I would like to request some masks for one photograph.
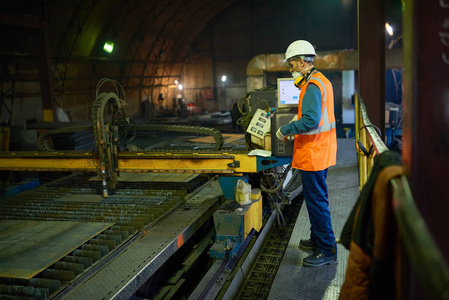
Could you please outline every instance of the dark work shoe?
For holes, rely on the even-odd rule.
[[[303,265],[312,267],[330,264],[335,264],[337,263],[337,259],[336,255],[332,255],[328,256],[324,254],[317,250],[311,255],[303,259]]]
[[[304,250],[308,250],[313,251],[317,250],[317,244],[310,239],[306,240],[300,240],[299,244],[299,248],[300,248]]]

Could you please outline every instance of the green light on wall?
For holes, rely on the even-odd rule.
[[[104,51],[109,54],[113,52],[114,47],[114,43],[109,41],[108,41],[104,43],[103,49]]]

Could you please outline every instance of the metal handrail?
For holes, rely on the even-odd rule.
[[[449,269],[439,249],[431,236],[429,231],[414,202],[412,194],[406,176],[402,176],[391,180],[390,183],[393,189],[393,200],[394,214],[406,252],[415,270],[415,273],[421,284],[423,290],[430,299],[449,299]]]
[[[413,266],[424,291],[430,299],[449,299],[449,268],[436,244],[433,239],[413,199],[412,193],[405,175],[390,180],[390,184],[393,192],[393,210],[403,244],[406,252]],[[367,148],[373,146],[377,156],[388,149],[369,120],[365,105],[363,101],[357,93],[355,99],[356,121],[356,143],[361,142]],[[372,167],[373,157],[363,157],[361,151],[358,151],[359,174],[359,182],[361,189],[366,182],[369,173]],[[367,133],[361,132],[361,128],[365,128]],[[360,175],[362,171],[367,173]]]
[[[356,93],[355,96],[355,128],[357,153],[358,157],[359,175],[359,188],[362,189],[366,182],[374,162],[374,156],[380,154],[388,149],[377,132],[374,125],[370,122],[363,99]],[[359,148],[359,142],[366,148],[364,149],[370,149],[373,145],[375,153],[367,157]]]
[[[383,152],[388,150],[387,146],[384,143],[381,138],[377,133],[374,127],[370,121],[362,97],[358,100],[360,101],[360,105],[363,124],[366,128],[369,134],[369,137],[372,144],[376,150],[377,154],[379,154]]]

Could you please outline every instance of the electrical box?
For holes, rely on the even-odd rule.
[[[278,128],[289,123],[294,116],[298,114],[296,110],[288,110],[284,111],[276,111],[273,115],[271,122],[271,150],[273,156],[293,156],[293,150],[294,140],[280,141],[277,139],[276,134]]]
[[[272,90],[252,91],[250,92],[251,102],[253,107],[255,107],[258,102],[262,101],[266,101],[269,108],[270,107],[276,107],[277,105],[277,91],[278,90],[274,89]]]

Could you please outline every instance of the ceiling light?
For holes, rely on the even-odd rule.
[[[392,36],[393,36],[393,28],[389,25],[388,21],[386,24],[385,22],[385,28],[389,35]]]
[[[103,49],[104,51],[109,54],[113,52],[114,47],[114,43],[109,41],[108,41],[104,43]]]

